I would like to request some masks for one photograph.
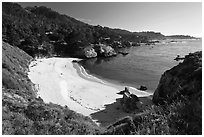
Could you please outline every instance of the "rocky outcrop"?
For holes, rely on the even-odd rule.
[[[140,102],[139,98],[134,94],[130,93],[128,88],[126,87],[125,86],[125,90],[119,92],[118,94],[123,95],[123,99],[122,97],[121,102],[122,109],[126,112],[132,112],[136,110],[137,109],[141,109],[142,107],[142,102]]]
[[[94,48],[97,53],[99,57],[107,57],[116,56],[117,54],[114,49],[110,46],[109,46],[102,44],[98,44],[94,45]]]
[[[86,47],[83,51],[85,57],[88,58],[92,58],[97,57],[97,54],[95,50],[91,47]]]
[[[191,100],[193,102],[198,102],[201,106],[202,102],[202,56],[202,52],[201,51],[199,52],[191,53],[185,57],[184,61],[178,65],[167,71],[163,74],[161,78],[158,86],[153,96],[153,102],[157,104],[162,104],[165,102],[172,102],[173,100],[182,96],[184,96]]]
[[[196,52],[192,54],[186,55],[183,62],[169,70],[164,73],[161,78],[158,86],[153,96],[153,102],[156,104],[160,104],[166,108],[169,116],[169,121],[174,132],[178,132],[180,134],[202,134],[202,52]]]
[[[147,90],[147,87],[143,85],[141,85],[139,89],[140,90],[144,91]]]
[[[127,116],[127,117],[124,118],[119,120],[111,125],[107,128],[107,134],[122,135],[127,134],[125,135],[130,134],[132,133],[130,132],[134,132],[136,128],[136,127],[135,125],[132,117]]]
[[[76,51],[76,55],[77,57],[88,58],[103,57],[109,57],[116,56],[117,54],[114,49],[110,46],[109,46],[102,44],[94,44],[96,45],[91,44],[91,45],[85,48],[81,49],[77,52]]]

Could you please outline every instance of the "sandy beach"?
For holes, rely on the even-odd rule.
[[[102,80],[90,75],[86,72],[84,68],[76,63],[72,63],[73,60],[79,60],[75,58],[49,58],[47,59],[38,59],[32,62],[29,67],[29,71],[28,75],[31,80],[36,86],[38,90],[38,95],[47,103],[52,102],[63,106],[66,105],[71,109],[86,116],[89,116],[100,123],[101,122],[96,114],[105,110],[109,104],[113,104],[118,101],[115,100],[123,96],[115,94],[124,89],[124,87],[119,85],[115,85]],[[143,97],[151,95],[146,92],[140,91],[134,88],[130,88],[130,91],[137,95],[139,97]],[[113,109],[109,113],[117,114],[119,112],[118,107],[117,109]],[[108,112],[103,113],[105,119],[106,116],[104,114]],[[101,120],[101,114],[100,117]]]

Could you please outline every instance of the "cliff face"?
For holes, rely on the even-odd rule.
[[[202,52],[200,51],[186,56],[183,62],[169,70],[164,73],[161,78],[158,86],[153,96],[153,102],[156,104],[160,104],[164,106],[169,112],[171,126],[173,122],[175,124],[174,129],[179,130],[179,134],[202,134]],[[172,115],[174,111],[176,115]]]
[[[154,94],[153,98],[153,102],[161,104],[165,102],[165,101],[170,102],[171,102],[175,99],[181,97],[179,96],[184,96],[193,101],[198,101],[201,105],[202,89],[202,52],[200,51],[201,52],[196,52],[192,54],[185,56],[185,58],[183,62],[169,70],[164,73],[161,78],[158,86]]]

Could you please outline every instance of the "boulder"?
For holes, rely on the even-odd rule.
[[[117,52],[125,56],[129,54],[128,52],[124,51],[119,51]]]
[[[139,89],[140,90],[144,91],[147,90],[147,87],[143,85],[141,85]]]
[[[116,56],[117,54],[114,49],[110,46],[109,46],[102,44],[95,44],[94,47],[95,51],[97,52],[98,56],[103,57],[107,57]]]
[[[95,50],[91,47],[87,47],[83,49],[84,56],[87,58],[92,58],[97,57],[97,54]]]
[[[129,89],[126,87],[125,86],[125,90],[123,90],[116,94],[124,95],[125,92],[128,92],[130,95]]]
[[[76,60],[72,60],[73,63],[78,63],[78,61]]]
[[[126,87],[124,88],[126,89],[118,93],[119,94],[123,95],[123,99],[122,97],[121,102],[122,109],[126,112],[131,112],[137,109],[139,109],[140,106],[141,109],[141,105],[140,105],[141,103],[138,104],[139,100],[139,98],[134,94],[130,93],[128,88]],[[138,106],[139,104],[139,107]]]
[[[123,134],[121,135],[127,134],[125,135],[130,134],[136,130],[136,127],[133,121],[132,117],[128,116],[126,117],[121,119],[111,125],[106,129],[108,129],[107,133],[108,131],[108,134],[120,135]]]

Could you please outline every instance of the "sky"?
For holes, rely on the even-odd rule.
[[[151,31],[160,32],[165,35],[177,35],[175,34],[184,35],[189,35],[198,37],[202,36],[202,2],[116,2],[75,2],[77,3],[71,2],[29,2],[25,3],[19,3],[22,7],[33,6],[45,6],[50,8],[62,14],[65,14],[92,25],[99,25],[113,28],[117,28],[124,29],[134,32],[147,31]]]

